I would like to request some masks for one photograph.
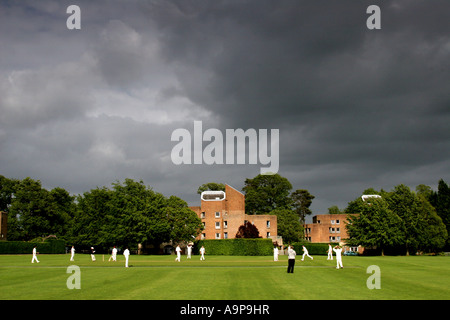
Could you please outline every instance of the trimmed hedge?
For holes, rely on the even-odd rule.
[[[303,254],[302,245],[304,245],[308,251],[309,255],[327,255],[328,249],[328,243],[315,243],[303,242],[299,242],[297,243],[293,243],[294,249],[296,251],[297,255],[301,255]],[[332,246],[333,247],[337,245],[337,243],[333,244],[331,244]]]
[[[34,246],[37,246],[37,251],[41,254],[65,254],[65,240],[47,240],[44,242],[36,242],[14,241],[0,241],[0,254],[31,254]]]
[[[273,254],[273,249],[274,247],[271,239],[264,239],[260,238],[256,239],[244,239],[240,238],[238,239],[229,239],[207,240],[199,240],[195,242],[193,250],[195,254],[198,254],[201,247],[204,246],[206,251],[206,255],[223,255],[246,256],[269,256]]]

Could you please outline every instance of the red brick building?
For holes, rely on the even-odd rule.
[[[247,215],[245,212],[245,195],[227,184],[224,191],[206,191],[201,194],[201,206],[189,207],[201,218],[204,229],[197,239],[234,239],[239,227],[248,221],[256,226],[261,237],[266,238],[270,238],[274,241],[277,241],[277,217],[274,215]]]
[[[305,236],[305,240],[306,240],[312,243],[335,243],[344,246],[345,251],[349,250],[352,251],[356,251],[362,255],[364,248],[360,246],[356,247],[351,247],[345,246],[345,240],[349,237],[347,231],[346,227],[348,223],[347,218],[347,214],[323,214],[321,215],[317,215],[313,217],[313,223],[304,225]]]
[[[324,214],[320,215],[313,216],[313,223],[304,225],[305,231],[305,239],[310,242],[315,243],[337,243],[344,242],[344,239],[348,238],[346,227],[347,223],[347,214]]]

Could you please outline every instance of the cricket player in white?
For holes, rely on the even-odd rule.
[[[204,253],[205,253],[205,249],[203,245],[200,250],[201,255],[200,260],[205,260]]]
[[[278,261],[278,257],[279,253],[278,247],[275,247],[274,250],[274,261]]]
[[[180,249],[179,245],[177,245],[176,250],[177,257],[176,257],[175,261],[176,261],[180,262],[181,260],[180,261],[181,257],[181,247]]]
[[[94,253],[95,253],[94,247],[91,247],[91,260],[95,262],[96,260]]]
[[[331,244],[329,244],[328,253],[327,261],[328,260],[333,260],[333,252]]]
[[[191,259],[192,247],[192,245],[188,244],[187,249],[187,259]]]
[[[301,246],[303,247],[303,253],[304,251],[301,261],[304,261],[305,254],[307,256],[312,260],[313,260],[313,256],[312,258],[308,253],[308,251],[305,246]]]
[[[32,252],[32,259],[31,263],[34,263],[35,260],[38,264],[39,262],[39,260],[37,258],[37,253],[36,246],[34,246]]]
[[[117,248],[114,246],[112,250],[112,254],[108,261],[110,261],[112,259],[114,261],[116,261],[117,253]]]
[[[335,246],[333,249],[333,250],[336,254],[336,257],[337,265],[336,269],[343,268],[341,252],[342,252],[342,248],[339,246]]]
[[[71,256],[70,261],[74,261],[75,250],[74,246],[72,246],[71,251]]]
[[[130,253],[130,252],[128,248],[126,248],[123,253],[123,254],[125,258],[125,267],[128,268],[128,264]]]

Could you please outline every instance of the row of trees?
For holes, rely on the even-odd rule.
[[[61,188],[56,188],[49,191],[43,188],[40,182],[29,178],[21,180],[13,180],[0,176],[0,210],[8,212],[8,240],[23,240],[27,241],[52,234],[69,243],[80,245],[107,247],[114,245],[125,246],[140,243],[158,245],[169,240],[180,241],[191,241],[202,229],[201,221],[193,211],[189,209],[186,202],[175,196],[166,197],[144,185],[142,181],[138,182],[131,179],[126,179],[123,184],[118,182],[112,184],[112,188],[103,187],[94,189],[77,196],[72,196],[65,190]]]
[[[328,209],[329,214],[346,213],[350,223],[347,228],[350,238],[345,240],[352,245],[360,245],[371,248],[409,253],[417,250],[430,251],[449,250],[450,246],[448,235],[450,231],[450,187],[441,179],[438,184],[438,191],[433,191],[430,186],[422,185],[417,186],[416,192],[412,191],[405,185],[399,185],[389,192],[383,190],[379,191],[371,188],[364,191],[362,195],[380,195],[380,198],[364,202],[361,197],[349,202],[347,208],[341,211],[336,205]],[[309,207],[314,197],[306,189],[299,189],[291,193],[292,185],[287,179],[277,174],[275,175],[259,175],[252,179],[246,179],[243,191],[246,197],[246,214],[272,214],[277,215],[278,232],[286,243],[296,242],[303,239],[303,227],[305,216],[311,214]],[[224,190],[224,185],[216,183],[211,183],[200,186],[198,193],[207,190]]]
[[[52,235],[78,245],[94,245],[106,247],[113,245],[128,245],[143,243],[156,245],[170,240],[179,241],[190,241],[202,231],[201,221],[182,199],[172,196],[168,198],[139,182],[130,179],[120,182],[113,183],[111,188],[104,187],[93,189],[80,195],[73,196],[61,188],[46,190],[39,181],[28,178],[22,180],[10,179],[0,176],[0,211],[8,211],[8,240],[31,240],[35,238]],[[436,193],[429,186],[419,185],[415,192],[403,185],[399,185],[389,192],[382,190],[367,189],[362,194],[377,194],[382,197],[365,202],[359,197],[350,202],[344,211],[332,206],[330,213],[356,213],[360,215],[349,215],[350,224],[348,230],[351,244],[382,248],[401,247],[408,251],[417,250],[431,250],[436,251],[450,244],[448,238],[450,222],[450,188],[441,178]],[[299,189],[292,192],[292,184],[284,176],[276,175],[259,175],[251,179],[246,179],[243,191],[246,197],[246,213],[251,214],[273,214],[277,216],[278,233],[287,244],[303,240],[303,224],[306,216],[311,214],[310,207],[314,196],[304,189]],[[199,187],[198,192],[209,190],[224,190],[225,186],[220,183],[208,183]]]
[[[399,185],[389,192],[383,190],[377,191],[372,188],[364,191],[364,195],[378,195],[382,197],[369,198],[365,201],[360,197],[350,202],[344,211],[348,213],[359,213],[359,215],[348,215],[349,222],[347,229],[349,236],[347,243],[372,248],[380,248],[383,255],[385,250],[409,253],[419,250],[436,252],[449,246],[448,238],[450,210],[450,190],[447,184],[441,179],[438,186],[438,191],[434,192],[429,186],[419,185],[415,192],[405,185]]]

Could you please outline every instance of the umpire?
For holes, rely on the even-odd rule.
[[[295,262],[296,252],[290,244],[288,247],[288,264],[287,273],[292,273],[294,272],[294,268]]]

